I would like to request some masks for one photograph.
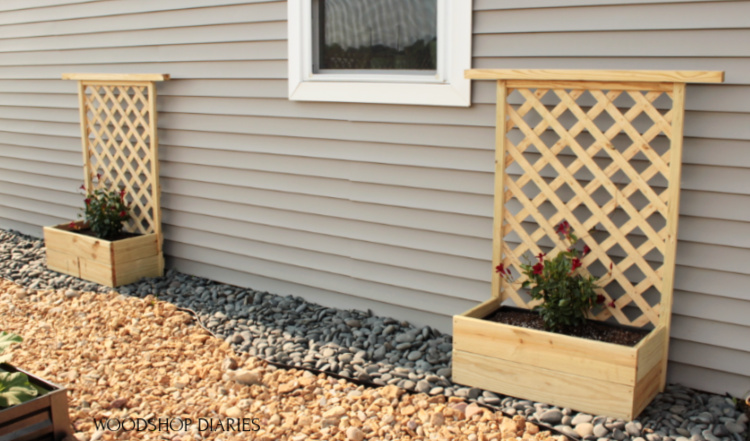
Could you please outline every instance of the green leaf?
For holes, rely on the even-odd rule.
[[[22,339],[20,336],[2,331],[0,334],[0,353],[4,352],[7,347],[14,343],[18,343],[22,341]]]
[[[20,404],[37,396],[37,390],[29,382],[28,378],[25,374],[18,372],[0,372],[0,408],[7,407],[14,405]]]

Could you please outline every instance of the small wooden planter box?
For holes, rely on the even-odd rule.
[[[496,391],[516,397],[547,403],[593,414],[601,414],[631,420],[640,413],[659,392],[663,366],[662,357],[668,343],[668,333],[664,327],[655,328],[635,348],[524,328],[483,320],[485,316],[498,309],[501,303],[500,299],[494,298],[461,315],[453,316],[453,382]]]
[[[41,379],[18,368],[4,364],[0,366],[4,370],[11,372],[23,372],[29,377],[30,382],[51,391],[45,394],[26,402],[0,411],[0,440],[17,441],[60,441],[72,433],[69,417],[69,413],[66,389]]]
[[[114,287],[135,282],[144,277],[157,277],[163,275],[163,257],[160,251],[158,235],[154,233],[115,241],[109,241],[77,233],[70,228],[69,224],[63,224],[51,227],[44,227],[44,234],[48,268],[63,273],[108,286]],[[76,227],[81,227],[84,222],[78,221]]]

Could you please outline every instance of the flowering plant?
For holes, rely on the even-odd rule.
[[[87,194],[84,200],[85,204],[83,217],[96,237],[107,239],[115,237],[122,232],[124,222],[128,221],[131,217],[130,212],[130,204],[125,204],[125,188],[118,191],[112,190],[97,189]],[[85,191],[85,186],[82,184],[81,189]],[[76,225],[71,222],[71,226]]]
[[[562,234],[569,245],[568,249],[559,253],[553,258],[545,261],[546,253],[537,255],[538,262],[534,264],[530,262],[521,265],[522,273],[528,278],[522,283],[522,288],[530,288],[529,293],[532,299],[537,300],[542,299],[541,303],[535,306],[534,310],[538,311],[545,324],[546,329],[553,331],[559,331],[565,327],[583,324],[589,311],[598,304],[602,304],[605,300],[604,296],[595,292],[598,278],[590,275],[586,276],[576,270],[582,266],[581,258],[590,252],[590,248],[586,245],[580,253],[575,247],[578,241],[577,236],[571,232],[571,228],[566,220],[556,227],[557,234]],[[510,271],[501,264],[496,269],[508,282],[512,282]]]

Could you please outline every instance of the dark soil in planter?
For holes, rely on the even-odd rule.
[[[126,232],[122,232],[114,237],[107,238],[103,240],[111,241],[111,242],[130,238],[140,236],[140,234]],[[69,231],[88,236],[93,237],[97,237],[90,228],[87,228],[78,230],[74,229],[69,230]]]
[[[617,325],[615,325],[594,321],[588,319],[584,325],[564,328],[560,333],[561,334],[628,346],[634,346],[646,336],[651,331]],[[484,318],[486,320],[526,328],[545,331],[544,323],[540,315],[534,311],[506,306],[502,307]]]

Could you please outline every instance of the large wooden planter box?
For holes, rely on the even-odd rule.
[[[42,388],[51,391],[29,401],[0,411],[0,441],[60,441],[72,433],[69,418],[67,396],[66,389],[43,380],[18,368],[3,364],[0,368],[10,372],[23,372],[28,376],[31,383]]]
[[[490,390],[520,398],[543,402],[597,415],[601,414],[631,420],[643,410],[659,391],[663,367],[662,358],[668,343],[666,328],[658,327],[652,331],[635,347],[629,347],[481,320],[500,306],[501,300],[495,297],[460,315],[453,317],[453,382]]]
[[[160,251],[159,238],[155,233],[114,241],[105,240],[77,233],[71,229],[69,223],[44,228],[44,234],[48,268],[60,272],[104,285],[114,287],[135,282],[144,277],[157,277],[163,275],[163,257]],[[75,226],[80,227],[84,224],[80,220]]]

